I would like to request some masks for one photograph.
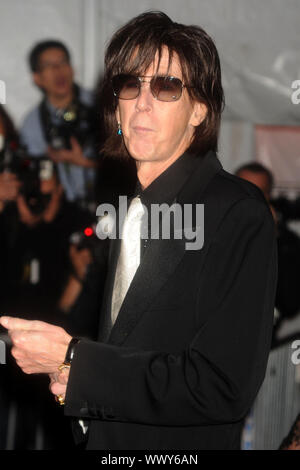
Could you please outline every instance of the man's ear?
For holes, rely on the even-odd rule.
[[[199,102],[195,102],[194,105],[194,109],[190,120],[190,124],[195,127],[199,126],[201,123],[205,118],[207,114],[207,106],[204,104]]]
[[[37,87],[42,88],[42,81],[40,76],[39,73],[33,73],[33,80],[36,86],[39,86]]]

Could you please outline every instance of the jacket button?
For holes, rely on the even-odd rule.
[[[87,415],[89,410],[87,410],[89,409],[84,407],[80,409],[80,414],[83,415]]]

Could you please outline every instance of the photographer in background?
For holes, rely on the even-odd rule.
[[[20,185],[17,177],[10,166],[12,151],[16,149],[18,145],[18,136],[13,123],[3,106],[0,103],[0,268],[0,307],[2,308],[7,289],[9,276],[9,251],[13,248],[14,236],[14,232],[13,228],[17,219],[17,214],[16,207],[14,202],[17,197]],[[8,367],[0,366],[0,450],[5,447],[7,435],[8,411],[8,406],[10,394],[9,380],[10,378]],[[0,329],[0,335],[5,333]]]
[[[0,213],[2,213],[8,201],[14,201],[16,198],[20,184],[16,176],[9,167],[9,160],[11,153],[11,151],[16,149],[18,145],[18,136],[11,119],[0,103]]]
[[[10,263],[10,257],[9,253],[13,251],[17,234],[17,228],[18,214],[15,202],[19,193],[21,183],[17,174],[17,168],[16,161],[18,160],[19,144],[19,139],[13,123],[3,106],[0,105],[0,261],[1,265],[0,276],[1,289],[0,287],[0,301],[1,303],[7,291],[7,287],[12,275],[12,267]]]
[[[265,167],[261,164],[256,162],[251,162],[240,167],[235,173],[239,177],[248,181],[252,183],[259,188],[263,192],[264,196],[269,204],[274,220],[277,224],[277,216],[274,208],[270,202],[272,189],[273,189],[274,179],[272,173]]]
[[[42,312],[44,316],[49,314],[53,317],[58,299],[60,295],[67,277],[69,269],[68,249],[70,235],[90,223],[92,218],[89,212],[81,208],[77,204],[66,200],[63,189],[58,180],[55,165],[52,161],[40,158],[37,162],[37,172],[32,171],[37,183],[31,185],[35,190],[26,195],[21,193],[17,197],[17,205],[19,217],[18,235],[14,252],[11,262],[16,268],[15,278],[19,284],[15,287],[22,293],[19,297],[20,305],[15,307],[24,312],[28,311],[32,312],[36,309]],[[14,298],[15,305],[19,300]]]
[[[281,334],[281,326],[285,323],[296,318],[300,311],[300,303],[299,284],[298,279],[300,267],[300,240],[298,235],[288,227],[287,222],[293,219],[299,219],[299,210],[300,204],[294,204],[283,198],[271,199],[271,194],[273,187],[273,174],[265,167],[257,162],[251,162],[244,165],[237,170],[235,174],[241,178],[246,180],[254,184],[260,188],[268,202],[277,226],[278,266],[278,277],[276,298],[275,305],[279,313],[274,326],[273,347],[277,346],[282,342],[298,337],[299,331],[298,324],[292,322],[290,327],[286,331],[290,333]]]
[[[42,92],[44,96],[40,104],[31,111],[25,119],[21,131],[21,140],[29,156],[34,157],[46,156],[56,163],[58,167],[59,180],[65,190],[66,198],[70,201],[77,201],[86,204],[94,199],[94,175],[97,164],[94,137],[95,116],[93,106],[93,98],[91,93],[81,88],[73,82],[74,73],[71,63],[70,53],[63,43],[53,40],[48,40],[36,44],[29,54],[29,62],[34,83]]]
[[[59,301],[58,306],[61,312],[65,314],[67,323],[68,330],[75,335],[83,336],[95,339],[98,331],[99,313],[101,307],[104,285],[106,277],[109,245],[109,239],[100,240],[95,233],[95,226],[90,226],[79,232],[72,234],[69,252],[71,267],[66,285]]]
[[[57,307],[57,303],[69,275],[72,264],[68,256],[70,235],[91,223],[92,219],[91,214],[73,202],[66,199],[63,188],[58,178],[56,164],[48,158],[28,158],[20,146],[18,136],[13,124],[4,108],[0,106],[0,283],[0,310],[15,315],[17,311],[27,318],[38,314],[40,319],[47,319],[63,325],[67,322],[72,331],[73,317],[61,314]],[[53,403],[43,392],[46,384],[44,378],[37,376],[31,385],[8,358],[7,366],[1,368],[0,386],[0,448],[29,449],[41,448],[46,449],[68,448],[72,446],[69,427]],[[88,312],[84,311],[85,321],[89,321]],[[15,412],[16,418],[15,425],[12,420]]]

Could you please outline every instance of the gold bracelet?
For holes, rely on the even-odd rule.
[[[68,346],[64,362],[58,367],[59,372],[61,372],[65,369],[69,369],[70,371],[71,364],[74,354],[74,348],[76,344],[80,342],[80,338],[73,337],[75,338],[72,338]],[[55,398],[56,402],[60,404],[61,405],[65,405],[65,400],[62,395],[56,395]]]
[[[64,369],[70,369],[71,365],[70,363],[65,363],[65,362],[61,364],[58,368],[58,369],[61,373]]]
[[[55,398],[56,402],[60,404],[61,406],[65,405],[65,400],[62,395],[56,395]],[[58,369],[61,373],[64,369],[70,369],[71,364],[69,363],[62,363],[58,368]]]

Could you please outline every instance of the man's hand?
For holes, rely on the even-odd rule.
[[[40,373],[44,373],[51,374],[57,372],[59,366],[63,363],[69,343],[72,338],[65,330],[60,327],[40,321],[32,321],[4,316],[0,318],[0,324],[7,329],[13,343],[12,354],[20,368],[27,374]]]
[[[57,185],[53,191],[51,195],[51,198],[49,203],[45,210],[43,211],[42,215],[42,219],[47,223],[51,223],[55,218],[61,206],[61,200],[63,193],[63,188],[61,185]]]
[[[15,174],[11,173],[3,173],[1,174],[0,175],[0,200],[3,201],[11,201],[16,199],[18,194],[21,183],[20,183]]]
[[[70,140],[71,144],[71,150],[62,149],[60,150],[56,150],[48,146],[48,154],[51,159],[56,163],[63,162],[85,167],[95,167],[94,163],[84,156],[82,148],[77,140],[72,136]]]
[[[50,379],[50,384],[49,388],[51,392],[54,396],[60,395],[65,399],[66,392],[69,376],[69,369],[65,368],[67,369],[64,369],[60,372],[54,373],[49,375]]]
[[[71,245],[69,251],[70,258],[75,272],[78,277],[82,280],[85,278],[88,266],[92,263],[93,259],[91,251],[87,248],[83,248],[79,250],[78,249],[75,245]]]
[[[41,221],[41,217],[40,215],[36,215],[32,213],[24,197],[20,194],[17,198],[17,205],[20,218],[21,222],[23,223],[29,227],[33,227],[40,223]]]

